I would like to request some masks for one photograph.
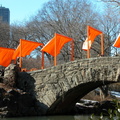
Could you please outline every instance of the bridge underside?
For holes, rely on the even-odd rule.
[[[83,84],[78,85],[78,86],[71,89],[58,98],[51,106],[48,110],[47,113],[48,115],[52,115],[56,114],[60,115],[60,114],[64,115],[62,114],[74,114],[75,112],[75,104],[83,97],[88,93],[93,90],[97,88],[98,87],[105,85],[112,84],[110,83],[114,83],[116,82],[106,81],[98,81],[96,82],[91,82]]]

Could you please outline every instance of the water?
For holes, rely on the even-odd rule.
[[[17,118],[19,117],[15,118],[4,118],[1,120],[89,120],[89,117],[91,116],[87,116],[77,115],[75,116],[51,116],[37,117],[21,117]],[[94,117],[94,119],[92,120],[97,120],[98,117]]]
[[[3,118],[0,120],[89,120],[90,116],[91,115],[86,116],[88,115],[77,115],[73,116],[49,116],[35,117],[22,117],[8,118]],[[120,98],[120,93],[119,92],[111,91],[111,94],[119,98]],[[94,116],[94,119],[92,120],[99,120],[99,116]],[[116,119],[117,118],[113,119],[116,120]]]
[[[120,92],[112,91],[110,91],[111,95],[116,96],[114,97],[120,98]]]

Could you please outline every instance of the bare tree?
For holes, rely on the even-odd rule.
[[[118,6],[120,6],[120,1],[118,0],[101,0],[101,1],[109,3],[112,3]]]
[[[101,25],[102,32],[103,30],[105,35],[105,40],[104,40],[106,44],[105,48],[105,52],[106,52],[110,55],[114,55],[115,51],[116,48],[113,47],[113,43],[114,43],[120,31],[119,32],[120,28],[120,23],[119,25],[120,21],[120,14],[118,14],[113,8],[112,10],[112,6],[106,6],[106,8],[104,8],[104,12],[101,17],[101,19],[99,19],[99,25]]]
[[[13,25],[11,28],[11,41],[13,40],[14,47],[17,46],[18,42],[20,38],[26,39],[46,44],[54,35],[54,33],[58,33],[73,38],[75,42],[75,59],[85,58],[87,53],[82,50],[82,45],[87,36],[86,33],[86,29],[87,25],[91,25],[91,26],[104,32],[105,34],[105,52],[109,52],[110,54],[111,49],[111,45],[113,41],[117,35],[119,27],[119,16],[112,11],[110,12],[111,9],[107,10],[106,10],[100,15],[99,11],[95,10],[91,4],[89,0],[61,0],[51,0],[50,2],[46,3],[44,7],[40,10],[39,10],[37,15],[33,16],[33,18],[29,21],[22,25]],[[70,50],[69,43],[64,46],[65,47],[61,50],[61,54],[59,54],[59,59],[62,63],[68,61],[70,56]],[[91,50],[93,54],[91,55],[96,56],[100,53],[100,37],[97,37],[97,38],[92,46]],[[48,54],[46,52],[46,56],[50,62],[53,58]],[[36,50],[40,51],[41,47]],[[40,55],[40,52],[38,52],[38,55]]]
[[[11,44],[12,48],[16,49],[19,44],[20,39],[22,39],[34,41],[38,42],[36,36],[35,38],[35,34],[38,32],[34,30],[32,26],[32,24],[31,25],[30,27],[28,24],[21,24],[23,25],[19,24],[14,24],[12,25],[11,26],[11,34],[10,39],[11,37],[10,41],[11,39]],[[25,67],[29,68],[30,69],[32,67],[37,66],[38,60],[38,59],[35,58],[35,56],[39,56],[37,55],[41,56],[40,47],[38,47],[36,51],[33,51],[30,55],[25,57],[23,60],[23,67]],[[40,67],[40,62],[39,63],[39,69]],[[28,67],[28,63],[30,66]],[[39,61],[41,61],[41,60],[40,58]],[[32,27],[32,31],[31,28],[31,26]],[[33,55],[33,59],[32,57]]]
[[[111,6],[111,9],[113,9],[115,13],[116,12],[119,16],[120,14],[120,1],[118,0],[100,0],[103,1],[105,3],[106,3],[107,6]]]
[[[12,26],[11,24],[11,31],[10,29],[11,37],[10,35],[11,40],[11,44],[13,48],[16,48],[17,47],[19,43],[19,39],[29,39],[28,35],[29,37],[28,30],[27,31],[26,26],[24,25],[13,24]]]
[[[9,45],[10,41],[9,42],[10,39],[10,26],[9,25],[4,23],[0,23],[0,46],[3,47],[10,47],[10,43]]]
[[[82,1],[76,0],[75,1],[69,0],[61,0],[63,1],[56,0],[52,0],[45,5],[42,10],[39,11],[37,15],[33,18],[33,20],[27,23],[27,27],[31,32],[31,38],[35,40],[36,41],[42,42],[45,44],[53,37],[54,33],[57,33],[65,35],[74,39],[75,43],[75,55],[76,59],[78,58],[82,58],[85,56],[83,51],[82,48],[82,44],[83,42],[86,38],[86,26],[88,25],[97,26],[97,22],[96,16],[98,16],[98,14],[93,10],[91,5],[89,1],[81,0]],[[65,56],[70,56],[70,49],[69,45],[66,44],[62,50],[61,51],[60,59],[63,60],[68,61],[69,57],[68,58]],[[51,56],[50,55],[46,53],[47,56],[49,60],[51,60]]]

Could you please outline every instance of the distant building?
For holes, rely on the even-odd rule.
[[[9,24],[10,22],[10,10],[7,8],[0,6],[0,22],[3,22]]]

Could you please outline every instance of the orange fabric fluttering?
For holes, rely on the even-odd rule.
[[[17,57],[25,57],[25,56],[30,54],[34,49],[41,45],[44,45],[41,43],[35,42],[27,40],[21,39],[20,38],[20,43],[14,53],[14,54],[12,58],[14,60],[16,60]]]
[[[6,48],[2,47],[0,47],[0,65],[1,65],[5,67],[7,67],[10,63],[12,59],[12,57],[14,53],[15,49]]]
[[[120,32],[116,40],[113,45],[115,47],[119,48],[120,46]]]
[[[90,26],[88,26],[88,34],[87,38],[83,44],[82,49],[86,51],[91,48],[91,46],[94,41],[94,40],[96,37],[97,36],[101,34],[102,34],[102,32]]]
[[[97,36],[101,34],[102,34],[102,32],[90,26],[88,26],[88,39],[91,40],[92,43],[96,37]]]
[[[73,39],[71,38],[57,33],[55,33],[55,35],[44,47],[40,50],[46,52],[55,57],[56,56],[60,53],[60,51],[64,45],[65,44]]]

